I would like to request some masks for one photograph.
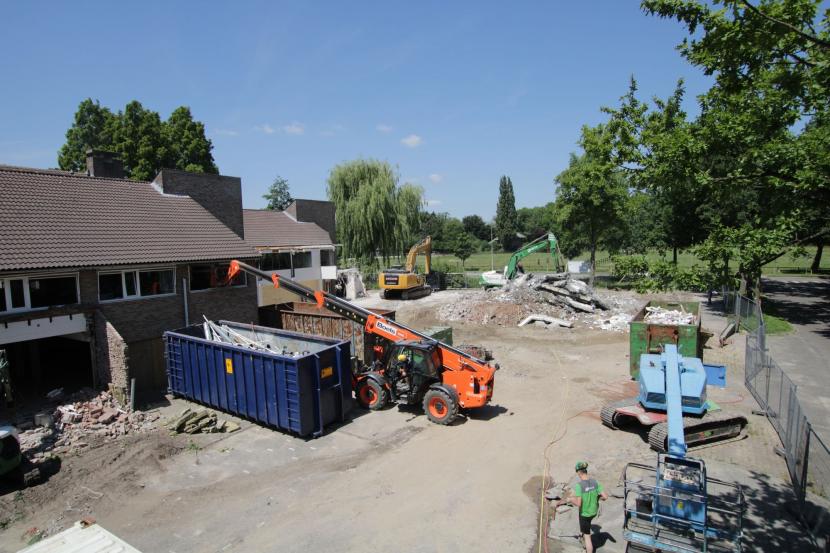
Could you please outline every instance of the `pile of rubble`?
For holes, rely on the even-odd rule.
[[[629,313],[637,302],[623,294],[609,292],[600,295],[585,282],[574,279],[567,272],[547,275],[522,274],[502,288],[486,291],[482,290],[466,295],[464,301],[448,302],[440,307],[438,313],[443,321],[462,321],[475,324],[507,326],[520,324],[551,328],[573,328],[578,323],[587,327],[615,331],[626,331],[630,317]]]
[[[99,393],[90,389],[85,389],[66,398],[52,411],[42,411],[34,415],[33,419],[19,423],[21,448],[34,462],[52,453],[60,454],[75,452],[91,445],[112,440],[127,434],[142,432],[153,428],[158,415],[124,409],[107,390]],[[62,399],[62,393],[50,393],[49,399],[56,400]]]
[[[181,414],[168,424],[168,429],[173,433],[184,433],[188,434],[205,433],[228,433],[236,431],[240,429],[240,425],[232,421],[218,418],[216,413],[207,409],[193,410],[186,408]]]
[[[688,325],[696,323],[696,315],[686,312],[681,305],[681,310],[672,310],[656,306],[646,306],[644,320],[649,323],[669,325]]]

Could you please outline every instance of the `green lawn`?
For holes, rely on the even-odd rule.
[[[791,324],[785,320],[779,317],[764,313],[764,320],[766,328],[766,335],[779,334],[783,334],[792,332],[793,328]]]
[[[808,247],[804,256],[793,257],[789,253],[764,267],[764,274],[770,275],[793,274],[809,274],[809,270],[815,251],[815,247]],[[483,272],[491,269],[491,265],[498,270],[502,270],[510,257],[511,253],[494,253],[491,260],[491,252],[479,252],[466,259],[464,265],[466,270],[470,272]],[[549,253],[535,253],[522,260],[523,265],[529,272],[552,270]],[[461,262],[455,256],[435,253],[433,257],[433,263],[446,267],[453,272],[461,272]],[[612,266],[610,255],[606,251],[597,252],[597,272],[602,273],[610,273]],[[683,267],[690,267],[701,263],[691,252],[678,252],[678,266]],[[645,256],[651,261],[660,259],[671,260],[671,252],[663,255],[656,251],[652,251]],[[821,267],[822,272],[830,272],[830,251],[826,251],[822,258]],[[589,256],[587,251],[575,259],[587,260]],[[423,256],[419,256],[418,264],[423,271]],[[403,262],[394,260],[391,264],[398,264]]]

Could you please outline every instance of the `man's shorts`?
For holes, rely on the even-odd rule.
[[[591,523],[595,516],[588,517],[582,516],[580,513],[579,518],[579,525],[581,534],[586,535],[591,535]]]

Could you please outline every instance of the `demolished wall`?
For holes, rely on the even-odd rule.
[[[115,397],[122,405],[126,404],[129,378],[129,364],[128,347],[123,338],[115,328],[106,318],[101,311],[96,311],[94,316],[95,324],[95,345],[97,378],[100,383],[107,384]]]

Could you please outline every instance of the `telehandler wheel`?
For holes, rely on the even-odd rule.
[[[431,389],[426,392],[423,402],[423,408],[429,420],[437,424],[448,425],[456,419],[459,409],[458,404],[444,391],[435,389]]]
[[[380,409],[387,403],[388,397],[388,393],[386,389],[376,381],[369,378],[365,378],[357,384],[356,393],[356,398],[359,404],[363,407],[372,410],[376,410]]]

